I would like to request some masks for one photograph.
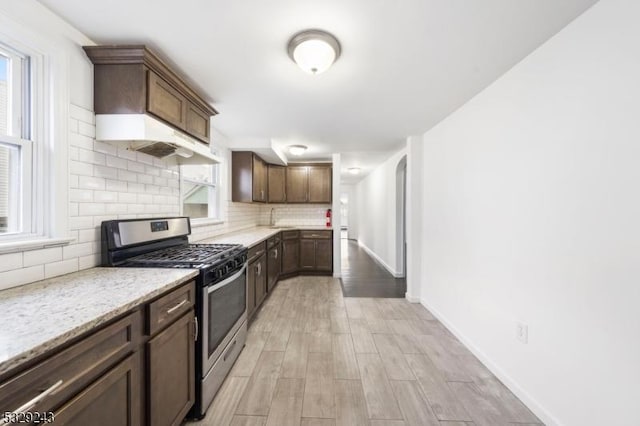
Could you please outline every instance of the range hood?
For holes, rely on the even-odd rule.
[[[205,145],[188,135],[147,114],[96,114],[96,140],[108,142],[116,142],[127,144],[127,148],[135,151],[139,151],[163,159],[174,157],[179,164],[205,164],[220,163],[221,159],[211,153],[209,147]]]

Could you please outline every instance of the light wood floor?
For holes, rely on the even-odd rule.
[[[324,277],[300,277],[280,282],[251,323],[247,344],[208,411],[206,418],[193,425],[220,426],[262,425],[277,426],[295,425],[312,426],[394,426],[413,425],[460,426],[541,425],[540,421],[421,305],[408,303],[405,299],[344,298],[338,280]]]

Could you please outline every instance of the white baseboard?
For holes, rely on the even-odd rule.
[[[408,294],[410,293],[405,293],[405,298],[411,303],[421,303],[421,301],[419,297],[415,297]]]
[[[363,243],[359,240],[357,240],[359,246],[386,269],[390,274],[396,278],[401,278],[403,275],[394,269],[389,265],[373,251]]]
[[[565,426],[557,419],[514,380],[508,375],[468,338],[458,329],[441,313],[429,304],[425,299],[421,299],[420,303],[426,308],[452,333],[512,392],[547,426]]]

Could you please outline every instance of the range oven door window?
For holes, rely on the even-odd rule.
[[[205,324],[205,340],[202,351],[206,351],[203,361],[211,367],[220,354],[227,342],[232,337],[227,335],[237,324],[240,319],[246,318],[246,265],[232,276],[217,284],[204,289],[206,299],[204,304]]]

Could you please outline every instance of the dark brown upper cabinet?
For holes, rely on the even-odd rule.
[[[205,143],[210,143],[210,117],[218,113],[204,99],[173,70],[157,56],[143,45],[122,45],[120,46],[85,46],[84,50],[94,65],[94,109],[96,114],[150,114]]]
[[[268,179],[267,172],[267,164],[259,157],[252,152],[246,151],[234,151],[232,154],[232,201],[237,202],[267,202],[267,183]]]
[[[332,170],[330,167],[320,166],[311,166],[309,169],[309,203],[331,203],[332,197]]]
[[[304,203],[308,202],[308,181],[309,183],[308,167],[304,166],[288,166],[286,172],[286,191],[287,197],[286,199],[288,203]]]
[[[287,168],[287,202],[292,203],[323,203],[327,204],[332,202],[332,168],[327,165],[292,165]]]
[[[282,166],[268,165],[268,203],[286,203],[286,168]]]

